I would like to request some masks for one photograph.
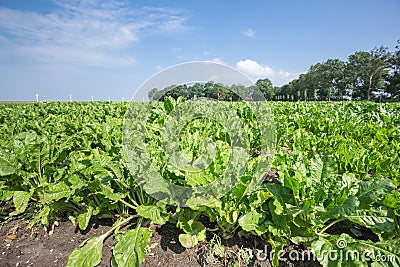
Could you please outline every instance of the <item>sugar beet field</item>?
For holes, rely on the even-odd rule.
[[[0,103],[0,217],[1,225],[0,266],[7,266],[215,266],[400,266],[400,104],[363,102],[258,102],[253,105],[259,110],[270,110],[274,117],[262,113],[257,115],[245,102],[199,101],[198,109],[214,108],[213,116],[235,127],[246,140],[238,139],[246,149],[238,149],[232,163],[230,146],[236,137],[222,124],[206,118],[191,119],[176,132],[173,121],[167,131],[163,126],[185,100],[168,98],[161,102],[152,102],[150,109],[146,103],[106,102]],[[156,174],[168,183],[187,189],[184,203],[174,203],[174,191],[158,182],[150,183],[145,178]],[[133,114],[149,113],[147,121],[125,120],[127,110]],[[223,116],[227,108],[238,118],[236,122]],[[164,153],[173,146],[179,150],[180,157]],[[267,129],[268,149],[263,146],[265,139],[261,129]],[[225,191],[226,179],[235,184]]]

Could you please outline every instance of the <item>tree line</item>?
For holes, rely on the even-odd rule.
[[[204,98],[208,98],[226,101],[237,101],[242,100],[257,101],[264,100],[265,96],[269,95],[268,99],[272,99],[270,94],[273,90],[272,82],[267,78],[256,81],[256,85],[246,87],[242,85],[236,84],[229,86],[211,81],[204,83],[195,83],[191,85],[184,84],[180,85],[172,85],[160,90],[154,88],[148,92],[148,96],[150,100],[158,100],[162,101],[168,96],[176,99],[181,96],[187,99]]]
[[[280,87],[274,86],[268,78],[258,80],[254,86],[233,85],[228,86],[210,81],[205,83],[197,83],[190,85],[173,85],[160,90],[153,88],[148,95],[150,100],[162,100],[166,95],[175,98],[181,96],[188,99],[203,97],[229,101],[247,100],[254,101],[265,99],[279,101],[319,101],[344,100],[400,101],[400,41],[399,39],[393,53],[386,47],[377,47],[369,51],[358,51],[348,57],[347,62],[339,59],[329,59],[323,62],[312,65],[306,73],[302,74],[296,79]]]

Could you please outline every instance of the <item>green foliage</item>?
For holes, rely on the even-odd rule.
[[[257,80],[256,85],[246,87],[239,85],[233,85],[229,86],[214,82],[198,83],[191,85],[174,85],[159,89],[153,88],[148,94],[149,100],[159,100],[163,101],[169,97],[176,99],[180,97],[187,99],[194,99],[201,97],[229,101],[249,100],[254,101],[264,100],[287,101],[337,101],[350,100],[399,101],[400,97],[400,40],[398,40],[395,50],[390,52],[387,47],[377,47],[369,51],[358,51],[353,54],[349,55],[346,62],[336,58],[313,64],[306,73],[298,75],[299,77],[280,87],[274,87],[268,78]]]
[[[216,224],[223,237],[227,238],[236,233],[257,235],[266,239],[277,252],[289,243],[302,244],[312,248],[323,266],[363,266],[368,263],[357,260],[337,261],[322,257],[324,249],[337,249],[338,240],[345,240],[347,244],[342,253],[353,250],[368,254],[372,266],[392,266],[373,258],[380,254],[395,255],[393,266],[399,265],[400,169],[400,106],[395,103],[380,104],[370,103],[251,103],[253,110],[272,109],[275,118],[268,117],[261,112],[257,115],[244,103],[204,101],[197,106],[201,112],[212,106],[221,110],[213,115],[248,138],[236,137],[242,148],[235,150],[236,159],[229,156],[232,138],[227,127],[206,119],[189,120],[179,132],[175,132],[178,125],[167,118],[180,112],[178,108],[185,100],[166,98],[164,103],[154,103],[148,121],[140,124],[145,143],[143,148],[154,167],[152,175],[160,174],[160,183],[154,183],[143,190],[136,182],[141,170],[130,170],[125,163],[127,155],[122,155],[122,135],[123,117],[127,109],[126,103],[53,103],[0,105],[0,119],[3,123],[0,132],[0,202],[12,201],[13,207],[8,216],[22,215],[34,223],[50,226],[55,220],[69,218],[81,229],[87,229],[93,216],[102,217],[121,218],[108,233],[86,241],[72,253],[67,266],[97,266],[101,261],[103,241],[114,233],[116,242],[112,262],[113,266],[139,266],[145,259],[145,248],[151,237],[151,231],[142,225],[142,218],[156,224],[175,223],[180,230],[179,240],[184,247],[192,247],[206,239],[207,228],[204,219]],[[182,209],[152,198],[146,192],[172,197],[173,190],[166,186],[166,181],[189,190],[187,205]],[[166,142],[172,146],[176,145],[180,154],[166,156],[162,142],[166,136],[177,136],[176,142]],[[355,229],[368,230],[378,241],[363,240],[353,233]],[[267,136],[268,140],[263,140],[261,129],[275,130],[268,123],[274,124],[276,135]],[[274,141],[273,151],[263,151],[265,141]],[[203,186],[212,192],[204,198],[198,196]],[[131,107],[138,112],[146,108],[145,104],[137,103]],[[124,232],[119,229],[128,222],[134,225]],[[272,261],[275,266],[279,263],[279,256],[274,254]],[[234,184],[233,188],[225,189],[228,181]],[[144,140],[132,138],[137,146]],[[272,177],[268,173],[274,169],[278,175]],[[216,84],[208,83],[209,88],[215,88]],[[329,86],[339,86],[339,80]],[[232,118],[239,117],[239,123]],[[220,176],[227,170],[228,175]]]
[[[331,267],[338,266],[366,266],[368,262],[372,266],[399,266],[400,262],[400,251],[399,247],[400,243],[399,239],[382,242],[374,242],[367,240],[356,240],[346,234],[343,234],[339,236],[319,237],[318,240],[314,241],[311,246],[316,255],[316,257],[323,266]],[[337,260],[329,259],[337,257]]]
[[[166,210],[166,206],[165,203],[161,202],[157,202],[156,205],[151,205],[147,204],[141,205],[136,208],[136,211],[138,215],[151,220],[153,223],[158,224],[164,224],[168,221],[169,217],[169,216]]]
[[[286,101],[343,100],[373,100],[380,101],[385,100],[394,101],[398,101],[399,97],[399,88],[400,84],[399,75],[399,44],[393,52],[389,52],[387,47],[382,47],[375,48],[370,51],[358,51],[348,56],[347,63],[337,59],[329,59],[324,62],[313,64],[305,74],[301,74],[298,79],[295,79],[275,90],[274,100]]]
[[[68,262],[66,266],[70,267],[74,266],[79,267],[97,266],[101,261],[102,255],[103,240],[108,236],[102,235],[100,236],[94,237],[87,240],[81,244],[81,247],[76,249],[70,254]]]
[[[186,219],[179,222],[179,226],[184,232],[185,233],[179,235],[179,240],[183,247],[189,248],[193,247],[199,243],[200,242],[205,240],[206,238],[206,229],[204,225],[200,222],[199,221],[195,221],[191,219],[187,221]]]
[[[101,261],[103,244],[104,240],[110,236],[115,231],[116,244],[113,249],[112,266],[139,266],[144,260],[146,258],[145,249],[152,235],[152,231],[146,228],[140,226],[140,221],[135,229],[128,230],[124,232],[119,231],[118,229],[133,219],[133,215],[124,220],[118,222],[107,232],[102,235],[88,239],[81,243],[80,247],[74,250],[69,257],[68,262],[66,266],[89,267],[97,266]]]
[[[113,249],[113,257],[112,261],[114,266],[125,267],[123,266],[133,267],[133,266],[137,267],[146,259],[145,249],[152,235],[152,231],[146,228],[142,227],[136,227],[136,228],[116,235],[116,244]]]

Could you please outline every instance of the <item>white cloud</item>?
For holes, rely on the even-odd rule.
[[[236,68],[245,73],[246,74],[253,76],[257,76],[261,77],[262,76],[270,76],[274,74],[274,72],[271,67],[261,65],[255,61],[248,59],[240,61],[239,60],[236,64]]]
[[[246,29],[248,30],[242,31],[242,34],[248,37],[253,38],[255,37],[255,32],[250,28]]]
[[[288,82],[293,79],[299,75],[298,73],[292,73],[288,71],[282,70],[276,70],[266,65],[260,64],[250,59],[247,59],[236,62],[236,68],[240,71],[247,75],[255,81],[259,79],[265,78],[269,78],[276,85],[280,85]]]
[[[42,13],[12,9],[0,7],[0,31],[4,32],[11,42],[9,53],[19,57],[30,58],[39,61],[62,63],[66,62],[86,66],[98,66],[125,67],[135,63],[134,57],[127,49],[139,40],[141,32],[156,33],[188,30],[184,24],[188,16],[183,11],[169,8],[153,8],[147,7],[139,9],[128,9],[125,4],[115,1],[103,1],[95,0],[75,1],[53,0],[57,7],[49,13]]]
[[[144,7],[137,13],[138,17],[143,18],[146,25],[148,27],[154,32],[170,32],[174,31],[174,32],[178,31],[182,32],[187,31],[192,29],[192,27],[185,25],[186,21],[190,16],[186,10],[180,9],[171,8],[165,7]]]
[[[221,59],[219,58],[215,58],[209,61],[220,64],[225,64],[226,66],[226,63]]]

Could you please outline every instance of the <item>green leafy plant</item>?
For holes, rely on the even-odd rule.
[[[229,154],[232,137],[225,126],[205,118],[190,120],[176,133],[177,123],[167,118],[181,112],[179,108],[186,100],[165,97],[164,102],[152,103],[150,111],[144,103],[135,103],[128,106],[136,112],[149,111],[147,122],[139,122],[145,135],[144,151],[157,172],[163,180],[193,190],[183,208],[157,200],[145,192],[154,193],[169,199],[173,193],[162,183],[142,187],[138,182],[143,170],[130,170],[122,151],[123,117],[128,108],[127,103],[68,103],[0,104],[0,138],[0,202],[6,208],[1,210],[1,220],[10,216],[23,216],[30,220],[30,224],[56,225],[56,221],[69,219],[81,229],[87,229],[93,217],[114,219],[115,223],[108,233],[85,241],[70,255],[68,266],[97,266],[101,261],[103,241],[114,236],[115,242],[111,266],[138,266],[144,261],[152,233],[146,226],[150,221],[156,224],[175,223],[181,232],[178,238],[183,246],[190,248],[205,240],[207,231],[218,231],[221,237],[228,238],[237,233],[261,236],[278,252],[291,242],[311,248],[323,266],[395,266],[399,265],[400,207],[400,147],[399,143],[400,107],[397,103],[378,104],[374,103],[321,102],[307,103],[254,103],[200,102],[196,108],[205,112],[210,107],[218,111],[213,116],[229,125],[236,125],[243,150],[236,150],[236,161],[230,161]],[[324,253],[328,250],[340,251],[345,254],[357,252],[365,258],[329,259]],[[181,153],[166,155],[163,144],[164,137],[169,135],[177,137],[176,142],[166,142]],[[203,199],[197,196],[204,185],[214,193]],[[234,186],[226,191],[228,177],[234,177]],[[264,143],[274,142],[273,151],[264,150]],[[262,130],[277,134],[264,140]],[[379,255],[392,256],[391,261],[379,261]],[[279,256],[276,252],[272,261],[274,266],[279,265]],[[273,110],[273,118],[259,111],[267,109]],[[216,229],[207,229],[204,218],[210,221]],[[132,137],[135,146],[144,140]],[[275,177],[268,177],[271,170],[276,172]],[[227,170],[229,175],[220,177]],[[216,246],[212,251],[218,255]],[[211,183],[221,180],[217,185]],[[128,226],[128,230],[119,230]]]

